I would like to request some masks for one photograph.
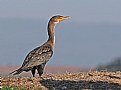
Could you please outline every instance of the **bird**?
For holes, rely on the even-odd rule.
[[[55,43],[55,28],[57,24],[58,23],[64,20],[66,20],[70,18],[70,16],[56,15],[51,18],[50,19],[48,23],[47,30],[48,28],[48,38],[46,42],[40,46],[30,51],[25,58],[22,65],[21,66],[21,67],[14,71],[8,74],[16,75],[22,73],[24,71],[26,72],[31,71],[33,77],[35,77],[35,74],[36,70],[37,70],[40,77],[41,77],[42,73],[43,75],[44,68],[46,64],[52,56],[53,54]]]

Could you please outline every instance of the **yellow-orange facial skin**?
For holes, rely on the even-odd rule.
[[[69,16],[64,16],[66,17],[61,17],[56,21],[60,22],[69,18],[71,17]]]
[[[58,18],[58,22],[60,22],[65,19],[63,18],[59,19]]]

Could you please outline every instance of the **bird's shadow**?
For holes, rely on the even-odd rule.
[[[95,81],[97,82],[91,81],[82,81],[84,80],[78,81],[64,80],[59,80],[45,79],[47,80],[42,80],[41,79],[40,84],[44,86],[49,90],[121,90],[121,85],[120,85],[116,83],[111,83],[103,81]]]

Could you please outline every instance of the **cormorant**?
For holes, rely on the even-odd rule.
[[[26,71],[26,72],[31,70],[33,77],[35,77],[35,74],[36,68],[40,77],[43,73],[43,72],[45,65],[49,60],[52,56],[53,54],[53,50],[55,43],[55,30],[54,30],[57,23],[58,23],[69,18],[70,18],[70,16],[66,16],[56,15],[58,16],[54,16],[49,20],[48,27],[48,37],[49,35],[47,42],[46,41],[43,45],[36,48],[31,51],[26,57],[21,67],[18,69],[10,73],[10,74],[17,75],[15,74],[20,74],[21,72]]]

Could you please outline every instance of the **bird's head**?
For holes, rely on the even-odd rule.
[[[50,20],[52,22],[56,24],[62,21],[70,18],[70,16],[66,16],[56,15],[57,16],[53,16]]]

